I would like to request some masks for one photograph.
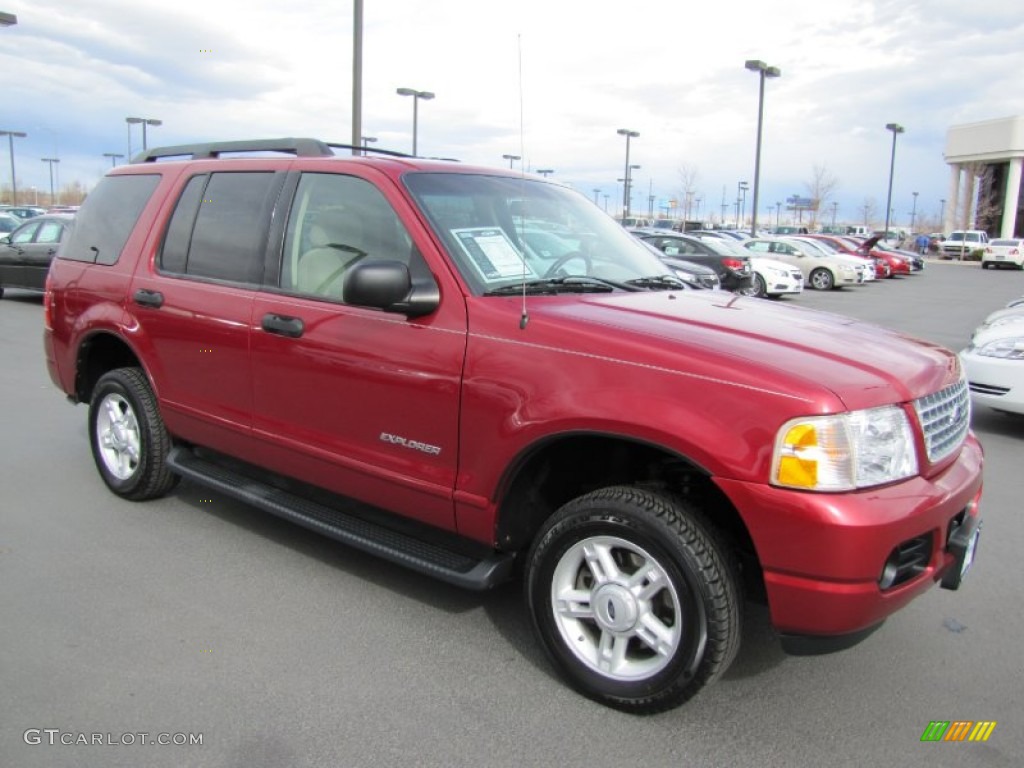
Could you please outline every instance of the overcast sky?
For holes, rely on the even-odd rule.
[[[394,93],[399,86],[435,92],[435,100],[419,102],[419,152],[474,164],[508,167],[503,154],[521,155],[526,169],[552,168],[559,180],[618,208],[626,144],[618,127],[640,132],[631,143],[631,163],[635,163],[633,209],[647,211],[650,193],[659,205],[680,194],[682,168],[694,172],[703,215],[722,213],[723,192],[732,220],[738,181],[753,181],[759,77],[743,68],[745,59],[760,59],[781,69],[782,78],[767,81],[759,216],[791,195],[806,195],[816,165],[837,178],[838,220],[861,224],[865,201],[873,198],[878,219],[883,218],[893,135],[883,126],[896,121],[907,128],[897,141],[893,205],[896,223],[907,225],[916,190],[918,216],[937,218],[950,178],[942,155],[948,126],[1024,114],[1024,14],[1012,0],[883,0],[612,3],[604,0],[364,0],[363,134],[378,137],[377,147],[411,152],[412,99]],[[344,0],[172,0],[0,0],[0,10],[17,14],[18,25],[0,30],[0,71],[4,72],[0,129],[27,132],[14,142],[19,188],[49,189],[48,165],[39,158],[59,156],[59,181],[92,184],[110,167],[104,152],[128,153],[127,115],[160,119],[164,124],[147,131],[150,147],[201,140],[302,136],[351,141],[352,69],[352,3]],[[11,183],[7,147],[1,145],[0,181]],[[142,148],[139,126],[133,126],[132,152]]]

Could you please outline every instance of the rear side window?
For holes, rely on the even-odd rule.
[[[59,253],[60,258],[106,265],[111,265],[117,262],[140,214],[152,196],[161,178],[159,174],[108,176],[103,178],[88,196],[76,216],[76,222],[70,237]]]
[[[250,284],[260,283],[262,276],[267,229],[278,186],[273,172],[226,172],[194,177],[187,184],[179,200],[168,228],[160,258],[160,267],[165,271],[198,277]]]

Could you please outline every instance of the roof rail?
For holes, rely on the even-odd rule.
[[[390,150],[380,149],[374,147],[366,146],[359,147],[349,144],[330,142],[326,142],[327,146],[333,149],[343,149],[356,150],[360,153],[368,154],[372,153],[403,158],[410,158],[412,156],[402,152]]]
[[[214,159],[225,153],[262,152],[277,152],[291,154],[300,157],[319,157],[335,155],[330,146],[341,146],[331,145],[316,139],[304,138],[281,138],[277,139],[247,140],[220,142],[210,142],[154,148],[141,153],[132,158],[132,163],[154,162],[160,158],[189,156],[193,159]]]

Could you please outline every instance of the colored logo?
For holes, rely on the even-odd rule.
[[[920,741],[925,742],[950,741],[960,742],[967,741],[984,742],[988,740],[997,725],[997,721],[931,721],[922,734]]]

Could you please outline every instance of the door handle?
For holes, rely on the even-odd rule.
[[[164,297],[162,293],[158,291],[154,291],[146,289],[138,289],[133,296],[135,302],[139,305],[154,308],[160,308],[164,301]]]
[[[266,332],[293,338],[301,337],[304,331],[304,322],[299,318],[279,315],[271,313],[263,316],[261,324],[261,328]]]

